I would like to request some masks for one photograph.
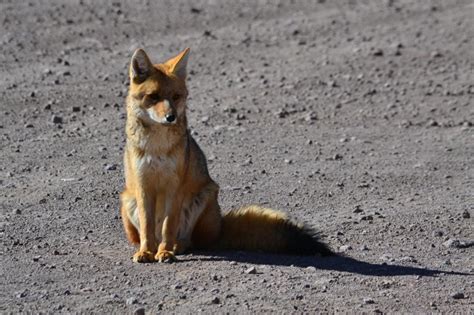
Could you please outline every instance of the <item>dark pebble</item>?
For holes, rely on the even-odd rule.
[[[63,118],[59,116],[55,115],[53,115],[52,118],[52,122],[55,124],[62,124],[63,122]]]
[[[464,293],[460,292],[457,292],[453,294],[450,296],[454,299],[464,299],[465,297]]]
[[[117,165],[115,164],[107,164],[104,169],[107,171],[117,170],[115,169],[117,169]]]
[[[145,315],[145,308],[141,307],[136,309],[135,309],[133,313],[135,315]]]

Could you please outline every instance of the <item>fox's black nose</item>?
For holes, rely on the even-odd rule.
[[[166,114],[166,118],[165,116],[167,122],[171,123],[175,121],[176,117],[175,115],[171,114],[167,115]]]

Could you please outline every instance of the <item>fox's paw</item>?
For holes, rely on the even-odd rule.
[[[171,251],[161,250],[156,254],[155,259],[160,262],[170,263],[178,261],[173,252]]]
[[[137,251],[133,256],[133,262],[144,263],[145,263],[155,262],[154,253],[150,251]]]

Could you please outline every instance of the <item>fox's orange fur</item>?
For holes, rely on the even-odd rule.
[[[175,261],[175,255],[192,248],[213,249],[240,249],[302,254],[331,254],[330,250],[309,230],[287,219],[286,215],[278,211],[251,206],[230,212],[222,216],[218,202],[218,186],[209,175],[205,156],[187,129],[186,100],[188,93],[185,82],[189,49],[185,50],[175,57],[161,64],[153,65],[145,52],[139,48],[132,57],[130,68],[130,87],[127,99],[127,121],[126,128],[127,140],[124,157],[125,175],[125,188],[121,195],[121,213],[126,234],[131,243],[139,244],[139,248],[133,257],[134,262]]]

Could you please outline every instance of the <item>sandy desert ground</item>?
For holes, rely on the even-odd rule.
[[[0,313],[9,313],[225,313],[466,313],[474,313],[473,192],[474,3],[468,0],[432,1],[397,0],[379,1],[218,1],[214,0],[184,1],[66,1],[0,0],[0,155]],[[196,252],[183,256],[177,264],[134,264],[130,259],[135,249],[127,243],[120,223],[118,195],[123,187],[122,162],[128,63],[135,48],[144,47],[157,63],[190,46],[188,116],[192,133],[207,155],[211,175],[221,185],[220,202],[224,210],[253,202],[285,211],[294,218],[314,227],[340,256],[329,258],[284,256],[241,252]]]

